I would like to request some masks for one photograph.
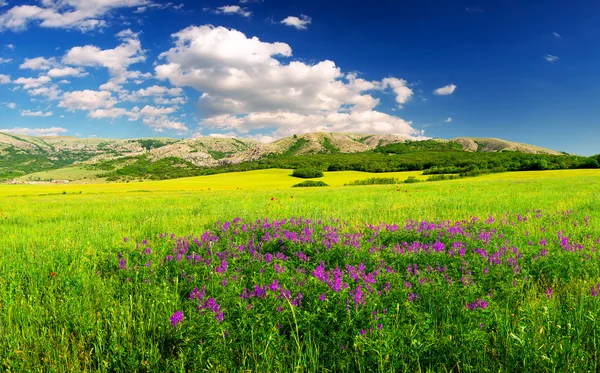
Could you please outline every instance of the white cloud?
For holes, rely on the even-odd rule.
[[[0,0],[0,7],[3,7],[8,5],[8,2],[5,0]]]
[[[111,81],[116,85],[124,83],[129,79],[134,79],[144,75],[142,73],[134,71],[128,71],[128,67],[133,64],[145,61],[144,51],[138,38],[138,34],[134,33],[130,30],[125,30],[115,35],[122,40],[122,44],[112,49],[103,50],[96,46],[88,45],[82,47],[78,46],[70,49],[63,58],[63,63],[75,66],[104,67],[107,68],[111,76]]]
[[[23,110],[25,111],[21,111],[20,114],[21,116],[34,117],[48,117],[53,115],[54,114],[50,111],[47,112],[39,111],[34,112],[30,110]]]
[[[8,59],[4,58],[0,58],[0,64],[10,63],[13,60],[9,58]]]
[[[395,92],[396,96],[396,102],[402,107],[401,105],[407,103],[413,95],[413,91],[408,87],[406,85],[408,82],[402,79],[392,78],[385,78],[382,82],[384,86],[388,86]]]
[[[129,111],[125,109],[121,108],[117,108],[111,107],[112,108],[104,109],[97,109],[88,113],[88,117],[96,119],[106,118],[110,118],[112,119],[121,117],[125,116],[129,114]]]
[[[0,84],[7,84],[11,82],[10,75],[0,74]]]
[[[64,128],[58,127],[52,127],[48,128],[20,128],[4,129],[0,129],[0,132],[9,133],[18,135],[41,136],[58,136],[62,133],[68,132],[68,130]]]
[[[312,20],[312,18],[305,15],[301,15],[299,19],[299,17],[291,16],[289,16],[281,21],[280,23],[284,24],[288,26],[294,27],[300,30],[305,30],[307,29],[307,25],[311,24]]]
[[[0,15],[0,31],[7,29],[13,30],[13,31],[26,29],[30,23],[34,22],[38,24],[42,27],[51,28],[75,28],[84,31],[100,28],[106,26],[106,21],[102,19],[109,14],[112,10],[120,8],[128,8],[142,6],[149,4],[151,0],[63,0],[59,1],[51,0],[42,0],[40,6],[28,5],[15,6],[4,13]]]
[[[89,111],[102,108],[111,108],[118,102],[112,96],[110,92],[102,91],[82,90],[84,91],[76,91],[65,93],[62,100],[58,106],[71,111],[78,110],[87,110]]]
[[[444,123],[451,123],[452,122],[452,118],[450,117],[448,117],[445,121],[444,119]]]
[[[164,98],[166,97],[154,97],[154,102],[159,105],[182,105],[186,103],[187,102],[186,98],[182,97]]]
[[[8,44],[7,43],[6,48],[10,50],[14,50],[16,48],[14,44]]]
[[[218,7],[215,13],[220,14],[232,15],[235,14],[240,15],[244,17],[250,17],[253,13],[249,11],[248,10],[237,5],[230,5],[226,6]]]
[[[182,133],[189,130],[185,124],[169,119],[166,117],[160,117],[156,118],[152,117],[153,118],[146,118],[142,121],[156,132],[162,132],[165,130],[174,130]]]
[[[547,54],[542,58],[551,63],[553,63],[558,60],[559,60],[559,57],[553,55]]]
[[[34,96],[44,96],[48,98],[50,100],[57,100],[61,97],[62,93],[62,91],[55,85],[51,85],[49,86],[43,86],[38,88],[30,89],[28,92],[29,95]]]
[[[457,86],[453,84],[451,84],[434,90],[434,94],[437,95],[451,95],[456,90]]]
[[[365,92],[392,88],[399,104],[404,104],[411,98],[412,92],[404,80],[392,77],[377,81],[369,81],[357,78],[356,74],[343,74],[333,61],[325,60],[310,65],[296,60],[283,65],[278,58],[292,56],[292,49],[288,44],[262,42],[257,37],[249,38],[240,31],[206,25],[198,27],[189,27],[173,35],[175,42],[174,47],[160,55],[164,62],[155,67],[157,78],[167,80],[174,86],[190,86],[203,93],[197,104],[203,115],[202,126],[244,133],[255,129],[274,130],[269,136],[282,136],[316,130],[370,133],[389,133],[420,137],[421,132],[411,127],[411,122],[374,110],[380,100]]]
[[[51,82],[51,78],[47,76],[39,76],[41,77],[33,78],[27,78],[21,77],[15,80],[13,83],[21,85],[23,85],[23,88],[26,89],[38,88],[47,83]]]
[[[11,109],[15,109],[17,106],[17,104],[13,102],[9,102],[11,103],[4,103],[6,107],[10,108]]]
[[[19,67],[20,69],[43,70],[48,70],[59,65],[54,57],[47,59],[43,57],[37,57],[35,58],[25,58],[25,61]]]
[[[563,39],[563,37],[559,34],[556,32],[551,33],[553,34],[553,36],[559,39]]]
[[[88,75],[83,68],[64,67],[62,68],[54,68],[49,70],[47,74],[51,77],[54,78],[60,78],[68,76],[79,77],[83,77]]]
[[[168,88],[156,85],[143,89],[141,89],[136,92],[136,95],[142,97],[167,95],[172,96],[182,96],[183,92],[182,88]]]

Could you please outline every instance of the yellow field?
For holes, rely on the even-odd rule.
[[[46,184],[38,185],[0,185],[0,196],[23,195],[59,194],[64,192],[69,193],[117,193],[121,192],[198,191],[233,190],[268,190],[287,189],[304,180],[290,176],[293,170],[274,169],[243,172],[230,173],[160,181],[151,181],[120,183],[91,182],[87,184],[81,184],[75,183],[59,185]],[[492,174],[456,181],[443,181],[443,183],[464,182],[505,181],[513,181],[539,179],[567,179],[571,177],[600,177],[600,170],[590,169],[580,170],[533,171]],[[325,172],[324,177],[317,179],[325,181],[330,187],[341,187],[347,182],[375,177],[394,177],[403,180],[411,176],[424,180],[429,176],[423,176],[420,171],[409,172],[371,173],[352,171],[340,171],[338,172]]]
[[[290,188],[294,185],[304,180],[291,176],[292,170],[270,169],[253,171],[220,174],[160,181],[146,181],[142,182],[134,181],[127,183],[114,183],[46,185],[0,185],[0,195],[52,194],[65,192],[70,193],[100,193],[146,191],[192,191],[225,190],[268,190]],[[322,180],[332,187],[339,187],[351,181],[365,179],[372,177],[394,177],[404,180],[411,176],[421,179],[426,179],[420,171],[383,173],[374,174],[370,173],[353,171],[342,171],[338,172],[325,172],[323,177],[317,180]]]

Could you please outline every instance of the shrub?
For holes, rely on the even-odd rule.
[[[294,189],[296,187],[322,187],[327,186],[329,185],[322,181],[318,181],[309,180],[293,185]]]
[[[405,183],[416,183],[420,182],[420,180],[415,178],[414,176],[411,176],[407,178],[404,182]]]
[[[322,177],[324,176],[322,171],[314,168],[298,168],[300,169],[295,169],[292,174],[292,176],[300,178],[317,178]]]
[[[460,176],[458,175],[433,175],[428,178],[427,181],[436,181],[449,180],[460,179]]]
[[[400,180],[396,178],[367,178],[369,179],[356,180],[349,183],[345,184],[346,186],[365,185],[379,185],[392,184],[396,184],[400,183]]]

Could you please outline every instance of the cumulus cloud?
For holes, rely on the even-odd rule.
[[[557,62],[555,61],[559,60],[559,57],[553,55],[547,54],[542,58],[551,63]]]
[[[8,59],[6,58],[1,58],[0,56],[0,64],[10,63],[13,60],[9,58]]]
[[[39,26],[49,28],[65,28],[69,29],[74,28],[83,31],[87,31],[103,27],[107,24],[104,18],[113,10],[121,8],[128,8],[149,5],[152,1],[146,0],[42,0],[40,6],[30,5],[23,5],[15,6],[0,15],[0,31],[8,29],[13,31],[24,30],[32,23],[39,24]]]
[[[264,43],[256,37],[249,37],[236,30],[207,25],[196,27],[189,27],[174,34],[174,47],[159,56],[164,62],[155,68],[157,78],[169,81],[172,85],[193,87],[202,93],[197,105],[203,116],[202,126],[244,134],[252,130],[272,130],[271,136],[278,137],[311,131],[336,131],[370,133],[390,133],[416,137],[422,134],[411,126],[411,122],[374,110],[380,101],[366,92],[390,89],[395,93],[397,103],[404,104],[411,98],[412,92],[404,80],[392,77],[377,81],[369,81],[358,78],[356,74],[344,74],[333,61],[326,60],[312,64],[296,61],[281,63],[281,59],[291,57],[292,49],[287,43]]]
[[[85,72],[83,68],[64,67],[60,68],[56,68],[50,69],[46,74],[52,78],[60,78],[68,76],[79,77],[83,77],[88,75],[89,74]]]
[[[4,103],[5,106],[11,109],[15,109],[17,106],[17,104],[13,102],[7,102],[9,103]]]
[[[58,106],[71,111],[80,110],[93,110],[101,108],[109,108],[114,106],[117,102],[112,96],[110,92],[103,91],[82,90],[84,91],[76,91],[65,93],[62,100]]]
[[[451,95],[456,90],[457,86],[453,84],[451,84],[434,90],[434,94],[437,95]]]
[[[312,23],[312,18],[305,15],[301,15],[299,19],[299,17],[291,16],[289,16],[282,20],[280,23],[284,24],[288,26],[294,27],[300,30],[306,30],[308,25]]]
[[[20,112],[21,117],[22,116],[31,117],[48,117],[53,115],[54,114],[50,111],[47,112],[39,111],[24,110]]]
[[[21,77],[15,80],[13,83],[20,85],[22,85],[24,89],[27,89],[38,88],[47,83],[51,82],[51,78],[47,76],[43,75],[35,78],[29,77],[31,78],[27,78]]]
[[[58,63],[54,57],[47,59],[43,57],[37,57],[35,58],[25,58],[25,60],[19,67],[20,69],[43,70],[48,70],[58,65]]]
[[[165,130],[187,131],[187,127],[183,124],[170,119],[169,116],[177,111],[177,107],[155,107],[148,104],[141,109],[136,107],[130,110],[123,108],[115,107],[117,101],[110,91],[99,91],[85,90],[69,92],[64,94],[61,101],[58,106],[71,111],[79,110],[88,111],[88,117],[95,119],[113,119],[126,117],[133,121],[142,119],[144,123],[157,132],[161,132]]]
[[[450,117],[448,117],[445,121],[444,119],[444,123],[451,123],[452,122],[452,118]]]
[[[0,84],[7,84],[11,82],[10,75],[0,74]]]
[[[68,130],[64,128],[59,127],[39,128],[28,128],[16,127],[18,128],[4,129],[0,129],[0,132],[9,133],[18,135],[41,136],[58,136],[62,133],[68,132]]]
[[[156,132],[162,132],[165,130],[174,130],[179,132],[177,133],[182,133],[188,131],[188,127],[184,124],[178,121],[172,120],[166,117],[151,117],[145,118],[142,121]]]
[[[245,17],[250,17],[253,13],[249,11],[248,10],[237,5],[228,5],[217,8],[216,12],[215,13],[219,14],[234,15],[236,14]]]
[[[146,77],[142,73],[135,71],[128,71],[129,66],[133,64],[145,61],[145,52],[142,48],[137,34],[129,30],[124,30],[116,35],[122,42],[120,45],[112,49],[107,49],[103,50],[96,46],[92,45],[80,46],[71,48],[63,57],[62,62],[69,65],[76,66],[101,67],[107,68],[111,76],[111,81],[116,85],[123,84],[129,79],[136,79],[142,77]]]

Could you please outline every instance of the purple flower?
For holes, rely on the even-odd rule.
[[[319,298],[320,301],[325,301],[326,299],[326,294],[324,293],[322,293]]]
[[[126,259],[120,259],[119,261],[119,265],[120,269],[125,269],[126,267]]]
[[[549,289],[545,292],[545,296],[546,295],[548,299],[550,299],[553,293],[553,289],[551,288],[547,288]]]
[[[170,320],[173,327],[177,327],[184,319],[183,313],[181,310],[177,310],[171,317]]]
[[[413,302],[417,299],[418,299],[419,296],[416,294],[412,292],[410,292],[408,297],[408,301],[412,303]]]

